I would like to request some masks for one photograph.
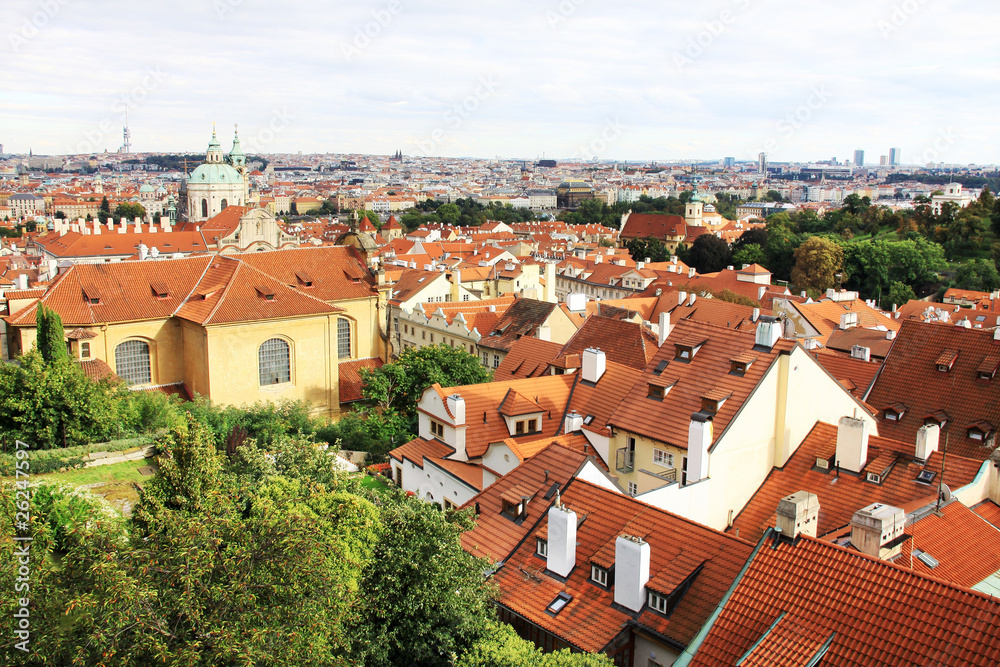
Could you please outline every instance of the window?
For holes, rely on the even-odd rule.
[[[674,466],[674,455],[664,450],[653,448],[653,464],[671,468]]]
[[[426,332],[425,330],[421,332],[422,334],[422,339],[426,340]]]
[[[536,555],[537,555],[543,558],[547,558],[547,540],[540,538],[536,538]]]
[[[500,359],[498,355],[493,355],[492,361],[492,365],[493,369],[497,369],[500,363]]]
[[[430,341],[433,345],[434,341],[434,335],[435,334],[431,333],[430,337]]]
[[[649,384],[648,387],[647,397],[658,401],[662,401],[665,395],[665,391],[664,387],[652,384]]]
[[[638,494],[638,488],[637,483],[633,482],[628,482],[628,495],[633,497]]]
[[[339,318],[337,326],[338,358],[351,358],[351,325],[348,319]]]
[[[208,218],[208,204],[207,199],[203,198],[201,204],[201,217]]]
[[[448,498],[443,498],[443,506],[444,510],[452,510],[457,509],[458,506]]]
[[[444,432],[444,426],[442,423],[432,420],[430,422],[430,428],[432,435],[438,438],[443,438]]]
[[[90,342],[81,342],[81,359],[90,359]]]
[[[223,210],[228,206],[228,203],[226,198],[222,198],[220,205],[220,209]]]
[[[518,435],[530,434],[538,431],[538,419],[530,419],[526,420],[520,420],[515,423],[515,434]]]
[[[511,502],[508,500],[502,499],[502,506],[501,513],[511,519],[517,519],[521,517],[524,509],[524,505],[523,501],[517,503]]]
[[[130,384],[148,384],[152,383],[151,376],[150,349],[148,344],[141,340],[128,340],[118,345],[115,349],[116,374]]]
[[[274,338],[266,341],[259,347],[259,384],[263,386],[290,382],[290,346],[284,339]]]
[[[550,615],[555,616],[574,598],[570,595],[561,591],[554,600],[547,606],[546,610]]]
[[[591,572],[591,580],[595,583],[606,588],[608,585],[608,570],[600,567],[596,565],[592,565]]]
[[[648,605],[650,609],[665,614],[667,610],[667,597],[657,593],[650,591],[648,593]]]

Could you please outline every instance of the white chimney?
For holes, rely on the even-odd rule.
[[[28,289],[29,285],[29,279],[27,274],[22,273],[18,277],[18,288],[22,290]]]
[[[865,420],[845,416],[840,418],[838,425],[836,453],[837,466],[855,473],[860,473],[866,464],[868,457],[869,425]]]
[[[870,348],[864,346],[858,345],[854,345],[851,349],[851,356],[852,358],[861,360],[866,362],[870,362]]]
[[[938,450],[939,444],[940,427],[936,424],[926,424],[918,429],[916,435],[916,439],[915,458],[921,461],[926,461],[932,453]]]
[[[150,254],[149,256],[153,259],[154,259],[158,258],[159,254],[159,252],[158,248],[154,246],[150,250]]]
[[[455,420],[455,424],[460,426],[465,424],[465,401],[458,393],[447,396],[447,406],[449,411]]]
[[[567,306],[570,311],[576,313],[586,311],[586,306],[587,298],[585,294],[576,292],[567,295],[566,300]]]
[[[769,316],[760,316],[756,327],[755,344],[771,349],[781,339],[782,331],[782,323],[776,318]]]
[[[101,232],[101,228],[99,220],[94,220],[92,221],[93,229],[93,234],[95,235],[99,235],[103,232]]]
[[[758,289],[758,295],[757,299],[758,301],[762,300],[764,296],[767,291],[767,287],[765,286],[760,286]]]
[[[140,243],[138,247],[139,255],[139,260],[146,260],[148,256],[148,248],[144,243]]]
[[[135,223],[135,230],[134,228],[135,233],[140,234],[142,233],[142,224],[138,219]]]
[[[118,231],[119,234],[125,234],[127,231],[127,223],[125,220],[121,220],[119,224]]]
[[[678,304],[679,306],[683,306],[687,298],[687,292],[685,291],[679,291],[678,294]]]
[[[697,296],[695,293],[691,293],[688,297],[688,306],[692,306],[695,304]]]
[[[606,356],[604,352],[598,348],[586,348],[582,355],[582,377],[583,381],[597,383],[606,371]]]
[[[583,416],[578,413],[574,410],[566,415],[564,422],[564,433],[573,433],[581,430],[583,423]]]
[[[662,311],[659,316],[658,346],[662,347],[671,330],[670,315],[669,311]]]
[[[689,425],[688,446],[688,460],[687,483],[691,484],[702,480],[708,477],[709,452],[713,439],[713,425],[711,416],[703,413],[698,412],[693,414]]]
[[[902,543],[891,544],[904,533],[906,520],[905,512],[901,508],[875,503],[855,512],[851,520],[851,543],[857,550],[870,556],[885,559],[893,557],[901,551]]]
[[[857,313],[853,312],[846,312],[841,315],[839,327],[842,330],[846,330],[857,325],[858,319]]]
[[[696,271],[694,267],[689,267],[688,276],[689,278],[693,278],[695,275]]]
[[[646,585],[649,579],[650,561],[650,544],[640,537],[636,537],[625,535],[619,535],[616,540],[615,551],[615,567],[614,602],[635,612],[641,611],[646,603]]]
[[[109,232],[113,232],[114,225],[113,218],[109,217],[107,223],[107,227]]]
[[[751,321],[756,323],[760,316],[760,308],[753,308]]]
[[[548,510],[547,553],[547,569],[557,575],[564,578],[569,576],[576,564],[577,526],[577,516],[575,512],[564,506],[558,501]]]
[[[805,491],[799,491],[780,500],[777,509],[776,527],[784,537],[794,538],[801,534],[813,537],[817,535],[819,504],[818,496]]]
[[[896,336],[896,331],[891,330],[887,330],[885,336],[886,340],[894,340]]]

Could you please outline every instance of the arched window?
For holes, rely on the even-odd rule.
[[[223,198],[221,201],[221,210],[223,210],[228,206],[227,199]]]
[[[287,342],[279,338],[274,338],[266,341],[259,347],[259,382],[261,386],[290,382],[290,348]]]
[[[130,384],[148,384],[152,383],[151,376],[150,349],[148,344],[141,340],[128,340],[117,345],[115,349],[116,374]]]
[[[202,217],[208,218],[208,204],[207,199],[203,198],[202,201],[201,207],[202,213]]]
[[[349,319],[338,319],[337,332],[338,354],[338,358],[351,358],[351,327]]]

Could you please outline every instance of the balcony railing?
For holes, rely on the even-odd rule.
[[[634,464],[635,452],[626,448],[618,448],[616,455],[616,468],[618,472],[625,473],[631,473],[634,469]]]

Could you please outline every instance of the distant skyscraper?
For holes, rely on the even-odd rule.
[[[724,168],[731,168],[735,167],[735,157],[724,157]]]
[[[127,154],[131,153],[131,144],[130,131],[128,127],[128,109],[126,105],[125,112],[125,124],[123,128],[123,144],[121,152]]]
[[[887,166],[888,164],[888,157],[885,155],[881,155],[880,158],[880,166]]]
[[[890,148],[889,157],[889,165],[896,166],[900,164],[901,156],[901,150],[898,148]]]
[[[855,166],[860,167],[864,167],[864,151],[859,149],[854,151],[854,162]]]
[[[767,156],[765,152],[760,152],[758,156],[758,173],[763,174],[767,174]]]

